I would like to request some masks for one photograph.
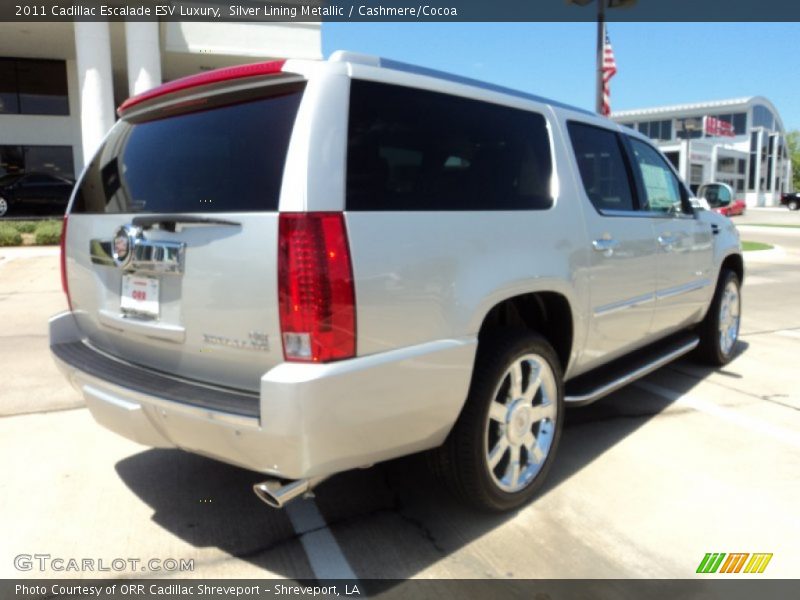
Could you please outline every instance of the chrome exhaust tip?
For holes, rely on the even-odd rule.
[[[284,507],[286,504],[300,496],[310,494],[312,487],[323,481],[324,477],[319,478],[305,479],[283,482],[276,479],[271,479],[255,484],[253,489],[257,497],[271,507],[279,509]]]

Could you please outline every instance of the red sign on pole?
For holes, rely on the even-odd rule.
[[[714,137],[734,137],[735,135],[734,129],[732,123],[727,122],[711,116],[706,116],[704,119],[704,131],[707,136]]]

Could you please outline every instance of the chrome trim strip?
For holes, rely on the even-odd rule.
[[[699,342],[699,338],[694,338],[682,346],[629,373],[595,389],[590,393],[578,396],[565,396],[565,402],[571,403],[586,404],[592,402],[621,388],[643,377],[683,355],[688,353],[698,346]]]
[[[181,326],[163,324],[156,321],[149,321],[139,320],[135,318],[117,314],[107,310],[103,309],[98,311],[98,321],[103,325],[117,331],[121,331],[133,333],[148,337],[154,338],[177,343],[181,343],[185,341],[185,328]]]
[[[656,300],[665,299],[707,287],[712,284],[710,280],[706,278],[664,289],[656,292]]]
[[[623,310],[651,302],[655,300],[655,294],[649,293],[626,300],[610,303],[593,309],[593,314],[595,317],[608,315]]]
[[[634,210],[601,209],[597,211],[603,216],[618,217],[653,218],[660,219],[666,219],[695,220],[696,218],[693,214],[664,212],[660,211]]]
[[[129,264],[125,269],[144,273],[161,274],[183,274],[184,267],[186,244],[180,242],[147,240],[138,236],[132,242],[132,256]],[[112,251],[112,241],[96,239],[91,239],[90,244],[90,255],[92,263],[104,266],[116,266]]]

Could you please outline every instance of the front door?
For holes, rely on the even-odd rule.
[[[707,303],[713,281],[713,254],[712,233],[709,225],[696,219],[688,200],[688,194],[673,171],[658,151],[648,144],[637,139],[630,138],[629,142],[643,201],[642,211],[650,215],[655,230],[657,245],[656,275],[657,279],[654,317],[650,333],[654,335],[664,334],[697,321]]]

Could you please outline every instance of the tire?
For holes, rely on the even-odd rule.
[[[9,206],[9,205],[6,199],[1,196],[0,197],[0,218],[4,217],[8,212]]]
[[[701,362],[715,366],[722,366],[730,362],[733,357],[738,337],[741,315],[741,288],[739,279],[735,272],[726,269],[721,272],[711,305],[705,318],[699,327],[700,343],[697,349],[696,356]]]
[[[787,203],[787,208],[788,206],[789,210],[794,211],[798,210],[799,207],[800,209],[800,202],[797,200],[791,200]]]
[[[449,488],[464,502],[482,510],[496,512],[511,510],[529,501],[541,486],[550,468],[560,440],[564,410],[564,394],[561,368],[556,354],[550,344],[540,335],[525,330],[505,329],[487,335],[480,343],[469,393],[461,414],[444,445],[433,452],[431,461],[435,475],[446,482]],[[512,372],[518,375],[517,393],[513,394]],[[539,373],[539,386],[531,376]]]

